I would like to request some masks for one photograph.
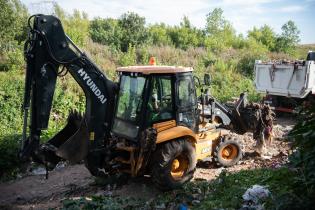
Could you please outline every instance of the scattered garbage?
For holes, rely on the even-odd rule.
[[[43,167],[39,167],[32,169],[31,172],[32,175],[45,175],[46,173],[46,169]]]
[[[178,210],[187,210],[189,208],[184,204],[180,204],[178,208]]]
[[[264,186],[258,185],[253,185],[252,187],[247,189],[245,193],[244,193],[242,197],[244,201],[244,205],[243,205],[242,209],[251,209],[262,210],[264,209],[263,204],[263,203],[271,194],[269,190]]]
[[[62,161],[60,162],[55,166],[54,170],[59,170],[67,166],[67,162]]]
[[[156,210],[161,209],[165,209],[166,207],[167,206],[163,203],[160,204],[155,206],[155,209],[158,209]]]
[[[192,203],[193,206],[200,204],[201,201],[199,200],[193,200]]]

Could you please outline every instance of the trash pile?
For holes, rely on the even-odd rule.
[[[271,145],[272,140],[273,136],[273,123],[275,118],[275,114],[271,109],[269,105],[262,104],[256,103],[249,103],[251,104],[247,104],[244,108],[240,109],[240,115],[242,119],[242,122],[247,132],[252,132],[253,134],[253,138],[256,142],[256,152],[261,155],[263,155],[267,151],[266,147]]]

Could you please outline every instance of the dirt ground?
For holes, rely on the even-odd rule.
[[[84,196],[112,194],[122,196],[129,196],[137,198],[149,199],[159,195],[160,191],[155,188],[148,177],[144,177],[130,180],[125,185],[118,187],[111,185],[95,185],[95,180],[90,174],[86,168],[82,165],[65,166],[61,166],[49,173],[49,179],[45,179],[45,175],[42,173],[41,168],[36,168],[33,173],[25,174],[19,178],[5,183],[0,183],[0,209],[47,209],[53,207],[60,207],[63,199],[70,198],[74,198]],[[274,128],[274,139],[267,155],[262,157],[258,157],[254,155],[254,150],[255,142],[252,138],[252,134],[248,133],[240,137],[244,143],[245,155],[238,165],[225,169],[230,172],[236,172],[242,170],[267,167],[272,168],[277,168],[287,162],[287,158],[290,151],[288,143],[284,142],[285,135],[292,129],[295,122],[293,118],[286,117],[277,119]],[[209,160],[199,164],[195,174],[194,179],[203,179],[210,180],[214,179],[222,172],[223,168],[218,168]]]

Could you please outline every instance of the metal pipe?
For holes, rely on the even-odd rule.
[[[80,57],[83,53],[84,54],[82,50],[76,46],[69,36],[67,35],[65,35],[67,39],[70,43],[80,54]]]

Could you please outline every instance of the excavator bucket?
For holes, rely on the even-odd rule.
[[[88,152],[89,144],[89,139],[87,123],[85,117],[83,117],[77,112],[71,112],[68,118],[68,122],[66,126],[58,133],[51,139],[46,143],[42,145],[40,149],[43,154],[45,162],[46,162],[54,166],[56,164],[62,159],[67,160],[72,164],[76,163],[85,158]]]

